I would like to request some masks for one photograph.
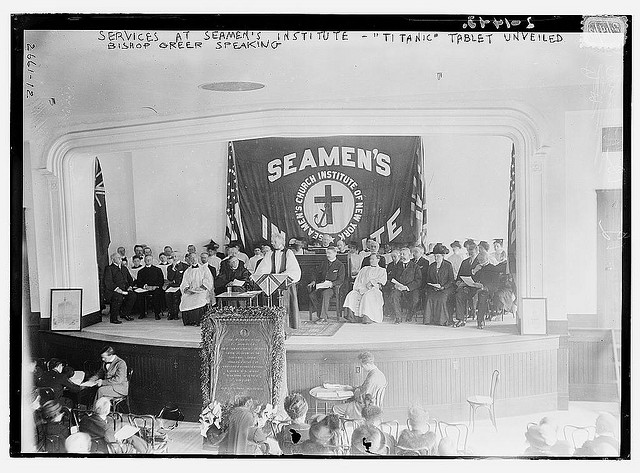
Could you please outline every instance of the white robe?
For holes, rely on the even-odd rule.
[[[348,293],[345,299],[344,307],[352,310],[357,317],[361,317],[365,315],[373,321],[378,323],[383,321],[383,306],[384,302],[382,293],[377,285],[370,289],[367,286],[370,282],[381,286],[387,283],[387,274],[386,269],[379,267],[364,266],[359,272],[355,281],[353,290]]]
[[[180,288],[182,295],[180,306],[180,311],[193,310],[205,306],[209,301],[209,293],[213,288],[213,277],[206,264],[196,268],[190,267],[184,272],[183,279]],[[186,293],[187,286],[199,292],[193,293]],[[203,285],[205,289],[200,289]]]

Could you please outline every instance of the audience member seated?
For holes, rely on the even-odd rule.
[[[473,299],[479,288],[467,285],[462,279],[463,276],[468,277],[472,277],[472,270],[476,265],[476,261],[478,254],[478,249],[474,241],[466,240],[465,245],[469,253],[469,258],[465,259],[461,264],[456,283],[457,287],[456,292],[456,318],[455,327],[464,326],[469,308],[473,311]]]
[[[255,272],[255,269],[259,261],[263,258],[263,254],[260,247],[256,246],[254,249],[254,254],[251,258],[250,256],[247,266],[248,271],[252,274]]]
[[[198,265],[195,253],[189,253],[187,256],[187,262],[189,266],[184,273],[180,288],[182,294],[180,304],[180,308],[184,325],[199,325],[204,314],[206,313],[209,296],[209,292],[213,289],[214,285],[211,273],[206,267],[201,267]]]
[[[347,295],[344,302],[344,306],[348,311],[347,319],[351,322],[374,323],[379,323],[383,321],[383,311],[384,301],[383,294],[380,288],[386,284],[387,280],[387,270],[377,265],[381,257],[376,254],[369,255],[369,265],[362,267],[357,276],[352,290]]]
[[[348,254],[349,250],[349,248],[346,242],[342,239],[338,239],[336,242],[336,247],[338,254]]]
[[[488,262],[494,266],[498,264],[497,260],[496,259],[490,252],[490,248],[491,248],[488,242],[486,241],[481,241],[478,245],[478,249],[480,254],[482,254],[486,255]]]
[[[153,257],[150,255],[145,255],[144,261],[146,265],[138,273],[136,281],[136,287],[147,290],[151,293],[151,301],[155,317],[156,320],[160,320],[161,316],[164,298],[164,293],[163,289],[164,283],[164,276],[161,269],[157,266],[153,265]],[[138,318],[141,319],[146,318],[146,314],[144,308]]]
[[[368,245],[368,252],[361,252],[362,258],[360,269],[366,266],[370,265],[370,259],[371,255],[378,255],[378,266],[386,269],[386,261],[379,253],[380,246],[377,240],[369,240]]]
[[[503,239],[494,239],[493,244],[494,252],[490,253],[497,262],[499,264],[507,261],[507,254],[503,247]]]
[[[417,406],[411,406],[408,412],[408,429],[403,430],[399,436],[397,444],[399,446],[397,453],[401,455],[401,449],[418,450],[423,455],[429,455],[435,450],[436,442],[436,433],[430,431],[428,412],[421,407]]]
[[[458,452],[456,443],[454,439],[448,436],[443,438],[439,441],[437,452],[437,456],[458,456]]]
[[[354,242],[350,242],[348,245],[348,255],[350,262],[350,270],[351,272],[350,277],[355,278],[359,271],[362,261],[362,257],[358,252],[358,245]]]
[[[63,422],[64,415],[60,403],[56,401],[48,401],[40,408],[41,418],[43,422],[41,427],[44,441],[44,448],[47,453],[65,453],[64,443],[66,439],[70,434],[68,422]]]
[[[168,320],[177,320],[181,298],[180,285],[181,285],[184,273],[189,266],[180,260],[180,255],[176,252],[174,252],[172,257],[170,260],[171,264],[167,269],[167,282],[168,288],[179,288],[175,291],[166,291],[165,294],[168,310]]]
[[[309,433],[310,425],[306,423],[306,417],[309,407],[305,398],[300,393],[293,393],[285,398],[284,403],[284,409],[292,422],[282,425],[282,426],[277,438],[279,446],[283,453],[288,455],[296,453],[301,453],[301,447],[304,442],[309,439]]]
[[[136,295],[133,289],[134,282],[132,277],[127,268],[121,265],[121,256],[117,252],[111,255],[111,264],[105,269],[104,278],[104,283],[106,295],[106,299],[110,302],[110,322],[116,324],[121,324],[119,317],[130,321],[134,319],[130,315],[136,299]]]
[[[69,407],[73,407],[73,403],[72,400],[64,395],[64,391],[65,389],[72,393],[76,393],[82,390],[83,388],[76,384],[70,381],[68,376],[63,375],[62,372],[64,365],[63,361],[58,359],[52,359],[49,363],[49,370],[43,373],[42,375],[36,383],[36,387],[45,387],[53,389],[53,400],[59,402],[63,405]],[[40,402],[45,402],[45,399]]]
[[[303,242],[296,239],[291,239],[289,243],[289,247],[295,255],[303,255],[304,253]]]
[[[248,263],[249,257],[241,251],[241,245],[239,241],[233,239],[227,246],[227,256],[221,261],[220,268],[220,272],[224,271],[223,270],[223,266],[228,263],[231,257],[235,257],[241,261],[245,268]]]
[[[372,425],[377,428],[381,428],[381,424],[383,423],[383,412],[381,408],[373,404],[368,404],[363,407],[362,412],[362,416],[366,424]],[[396,440],[391,433],[382,432],[385,438],[385,443],[388,448],[388,452],[391,456],[395,454]]]
[[[231,413],[229,419],[229,426],[224,444],[221,447],[220,453],[224,453],[234,455],[257,455],[262,453],[260,447],[268,440],[266,435],[258,424],[258,418],[250,407],[243,406],[234,408]]]
[[[73,454],[87,454],[91,452],[91,448],[92,444],[91,437],[89,434],[82,432],[77,432],[67,437],[64,444],[66,453]]]
[[[465,258],[464,259],[462,248],[460,242],[456,240],[450,244],[451,250],[452,248],[452,253],[447,259],[452,265],[455,279],[458,277],[458,273],[462,262]]]
[[[90,382],[95,381],[98,388],[96,394],[96,399],[101,398],[117,398],[128,395],[129,387],[129,382],[127,378],[127,366],[125,361],[117,356],[113,347],[107,346],[102,351],[100,355],[103,364],[99,371],[89,379]]]
[[[211,239],[209,243],[204,246],[207,250],[208,256],[208,264],[216,269],[216,274],[218,274],[220,270],[220,266],[222,259],[226,256],[223,254],[218,252],[219,245],[215,241]]]
[[[354,400],[350,402],[341,404],[337,404],[333,406],[333,412],[338,415],[351,419],[362,419],[362,409],[365,403],[365,396],[369,394],[374,401],[379,391],[387,385],[387,381],[385,376],[375,364],[373,354],[369,352],[363,352],[358,355],[358,359],[363,370],[366,375],[365,379],[362,385],[354,389]]]
[[[131,267],[128,267],[128,271],[129,270],[133,280],[135,281],[137,278],[138,273],[144,266],[143,261],[145,256],[141,256],[136,254],[132,258],[131,263]]]
[[[596,437],[585,446],[591,449],[596,456],[618,456],[620,446],[618,438],[619,427],[615,417],[611,414],[607,412],[603,412],[597,417],[595,426],[596,428]],[[575,454],[578,454],[577,449]]]
[[[489,263],[487,254],[481,252],[476,259],[476,266],[472,271],[474,281],[478,282],[477,319],[477,324],[478,328],[482,329],[488,316],[489,310],[489,303],[494,300],[496,293],[501,287],[501,279],[499,269],[495,266]]]
[[[548,418],[544,416],[538,424],[529,426],[525,433],[525,437],[529,445],[523,454],[534,456],[547,456],[551,457],[558,456],[571,456],[573,453],[573,448],[569,442],[565,440],[558,440],[558,428],[556,424]]]
[[[378,428],[370,424],[364,424],[354,430],[351,440],[351,445],[350,454],[355,456],[368,455],[388,455],[388,447],[384,433]]]
[[[407,312],[406,321],[413,321],[415,307],[417,306],[420,295],[419,289],[422,282],[422,274],[419,268],[411,258],[411,251],[406,247],[400,251],[400,261],[394,268],[387,278],[390,283],[390,299],[395,320],[394,323],[399,324],[402,320],[402,309],[405,305]]]
[[[143,439],[136,435],[130,437],[122,442],[118,442],[115,436],[115,432],[113,428],[113,423],[107,418],[111,408],[110,398],[105,397],[101,397],[96,400],[93,412],[81,419],[79,423],[79,431],[89,434],[94,442],[92,446],[92,453],[110,453],[106,444],[111,444],[113,450],[119,454],[146,453],[150,453],[150,449],[148,444]]]
[[[448,299],[455,293],[455,281],[452,264],[448,261],[444,259],[444,255],[448,253],[448,249],[439,242],[434,247],[432,252],[434,256],[435,260],[427,269],[426,293],[427,299],[424,315],[424,324],[445,325],[453,325],[453,315],[449,311]]]
[[[334,413],[327,415],[322,415],[314,416],[309,429],[309,440],[305,441],[301,448],[303,454],[310,454],[309,450],[322,450],[330,453],[334,453],[340,445],[340,431],[341,427],[340,420]]]
[[[236,256],[232,256],[228,260],[224,260],[228,263],[221,265],[220,273],[214,282],[216,295],[226,291],[227,287],[231,287],[232,291],[237,292],[241,292],[247,289],[246,283],[250,280],[251,275],[247,268],[245,267],[243,262],[239,260]],[[244,286],[235,286],[231,283],[235,281],[242,281],[246,284]]]
[[[344,264],[337,259],[337,251],[335,247],[331,246],[326,248],[326,252],[327,260],[322,263],[316,272],[315,280],[309,286],[310,293],[309,298],[312,305],[310,309],[311,316],[315,310],[318,316],[316,323],[322,324],[327,323],[329,304],[331,298],[334,294],[339,302],[339,290],[345,279],[345,269]]]

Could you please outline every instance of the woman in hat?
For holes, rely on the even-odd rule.
[[[433,247],[432,254],[434,258],[434,262],[429,265],[427,272],[427,280],[426,291],[427,301],[425,309],[424,324],[432,323],[438,325],[450,325],[454,322],[452,315],[449,311],[447,302],[449,297],[455,292],[455,280],[452,263],[443,258],[449,251],[442,243],[438,243]]]
[[[45,450],[49,453],[65,453],[64,443],[66,439],[70,434],[68,424],[63,422],[64,415],[62,411],[62,407],[60,403],[54,400],[46,402],[41,408],[40,412],[43,423],[42,425]]]
[[[289,416],[292,422],[283,425],[278,436],[278,442],[281,449],[284,454],[291,454],[300,452],[302,443],[309,439],[309,433],[310,425],[306,423],[306,417],[309,407],[305,398],[300,393],[293,393],[284,399],[284,407],[285,411]]]
[[[233,409],[229,418],[229,428],[227,432],[226,442],[221,453],[236,455],[257,455],[261,454],[260,446],[266,442],[267,438],[261,428],[257,426],[258,419],[253,410],[249,407],[241,406]]]

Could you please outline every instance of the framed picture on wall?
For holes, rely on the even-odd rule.
[[[51,288],[51,304],[50,309],[51,331],[81,331],[82,303],[82,288]]]

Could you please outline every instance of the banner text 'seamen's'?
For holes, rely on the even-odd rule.
[[[376,173],[382,176],[389,176],[391,171],[390,166],[390,156],[375,149],[371,150],[344,146],[340,147],[334,146],[328,154],[324,147],[317,148],[317,160],[311,149],[305,149],[298,163],[298,153],[292,153],[268,162],[267,167],[269,173],[268,180],[273,183],[284,176],[290,175],[308,168],[315,168],[325,166],[341,166],[361,169]]]

